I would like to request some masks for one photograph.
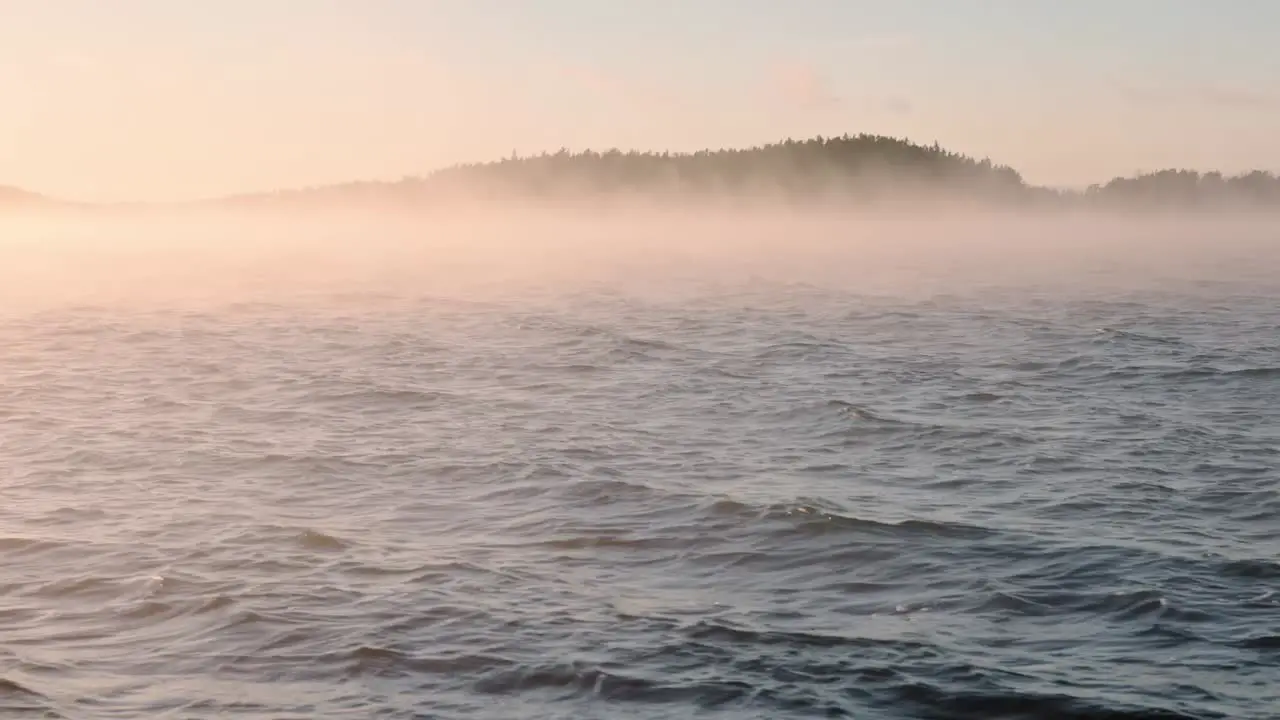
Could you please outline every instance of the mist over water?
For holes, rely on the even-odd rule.
[[[290,301],[330,293],[363,292],[388,295],[460,292],[504,295],[530,287],[567,289],[634,281],[637,289],[758,280],[837,286],[861,294],[922,297],[944,289],[966,292],[997,284],[1085,292],[1097,282],[1132,289],[1170,282],[1265,280],[1275,267],[1280,223],[1272,216],[1200,217],[1195,216],[1111,217],[1101,214],[966,212],[873,213],[797,210],[765,206],[727,210],[668,210],[649,208],[594,212],[484,207],[429,216],[368,213],[300,212],[258,216],[215,211],[159,216],[2,218],[0,286],[9,307],[87,303],[122,304],[240,303],[255,297]]]
[[[369,213],[0,218],[0,556],[0,712],[70,718],[572,717],[1269,718],[1276,716],[1280,638],[1280,223],[1267,217],[956,212],[930,214],[807,212],[764,206],[718,210],[618,209],[597,212],[475,207],[431,219]]]

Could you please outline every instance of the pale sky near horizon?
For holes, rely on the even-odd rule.
[[[1013,165],[1032,183],[1081,185],[1139,171],[1181,166],[1229,172],[1280,168],[1280,54],[1274,50],[1280,0],[377,0],[0,0],[0,182],[67,198],[89,200],[167,200],[364,179],[397,179],[449,164],[566,147],[683,150],[754,145],[792,137],[868,132],[904,137]]]

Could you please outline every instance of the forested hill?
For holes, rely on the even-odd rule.
[[[921,207],[935,201],[997,206],[1126,209],[1280,210],[1280,177],[1260,170],[1229,177],[1217,172],[1169,170],[1118,178],[1080,190],[1050,189],[1029,184],[1010,166],[896,138],[864,134],[787,141],[744,149],[705,150],[688,153],[620,151],[547,152],[523,156],[515,152],[499,161],[459,165],[396,181],[359,182],[230,196],[196,204],[267,209],[366,206],[430,210],[469,200],[588,201],[633,197],[686,204],[719,198],[802,203],[812,201],[854,207],[890,203]],[[0,209],[68,206],[40,195],[0,186]]]
[[[43,195],[8,186],[0,186],[0,209],[24,209],[36,207],[44,207],[57,204],[54,200]]]
[[[547,152],[522,157],[514,151],[510,157],[493,162],[458,165],[402,181],[357,183],[234,197],[232,202],[253,204],[274,201],[363,199],[415,203],[473,198],[581,199],[624,195],[674,199],[692,199],[711,196],[737,196],[801,200],[811,198],[870,201],[923,194],[953,196],[993,202],[1017,200],[1029,191],[1017,170],[948,151],[937,146],[925,146],[883,136],[861,135],[784,142],[745,149],[706,150],[689,153],[619,151]]]
[[[425,207],[466,199],[572,200],[634,196],[690,202],[713,196],[803,202],[810,199],[853,206],[898,201],[921,204],[932,200],[1017,206],[1131,209],[1187,208],[1224,209],[1265,208],[1280,210],[1280,178],[1262,170],[1228,178],[1217,172],[1170,170],[1111,180],[1079,191],[1042,188],[1025,182],[1020,173],[1009,166],[902,139],[864,134],[787,141],[744,149],[705,150],[689,153],[620,151],[547,152],[522,156],[516,152],[499,161],[459,165],[393,182],[363,182],[233,197],[225,201],[240,205],[256,205],[366,202]]]
[[[1081,199],[1088,204],[1109,207],[1138,207],[1267,208],[1280,210],[1280,178],[1272,173],[1258,170],[1233,176],[1225,176],[1219,172],[1199,172],[1187,170],[1165,170],[1131,177],[1118,177],[1103,185],[1093,185],[1083,193]]]
[[[1025,186],[1016,170],[984,160],[980,161],[933,146],[928,147],[886,137],[862,135],[785,142],[746,149],[706,150],[689,154],[620,151],[571,153],[567,151],[524,157],[515,156],[495,163],[467,165],[442,170],[424,179],[427,185],[491,188],[536,194],[579,193],[651,193],[662,195],[694,193],[755,194],[801,197],[820,195],[876,196],[896,191],[936,190],[995,198],[1017,195]]]

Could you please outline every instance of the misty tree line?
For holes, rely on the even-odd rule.
[[[1280,206],[1280,177],[1262,170],[1231,177],[1214,172],[1168,170],[1112,180],[1079,192],[1031,186],[1011,167],[903,139],[863,134],[786,141],[743,149],[705,150],[689,153],[562,150],[523,156],[516,152],[499,161],[458,165],[396,182],[356,183],[240,198],[247,202],[292,198],[305,201],[369,199],[413,204],[476,196],[547,198],[621,194],[687,197],[744,194],[800,199],[818,197],[855,202],[882,198],[931,196],[1016,204],[1113,207]]]
[[[0,206],[13,205],[20,205],[39,204],[48,201],[38,194],[17,188],[6,186],[0,186]]]
[[[1280,205],[1280,177],[1268,172],[1256,171],[1234,176],[1225,176],[1219,172],[1202,173],[1190,170],[1164,170],[1130,177],[1118,177],[1103,185],[1091,185],[1082,195],[1087,201],[1103,204],[1138,205],[1160,204],[1214,206],[1218,205],[1245,206]]]
[[[1213,207],[1280,206],[1280,177],[1262,170],[1230,177],[1215,172],[1169,170],[1119,178],[1075,192],[1029,185],[1015,169],[932,146],[884,136],[863,134],[786,141],[744,149],[704,150],[692,153],[603,151],[559,152],[522,156],[517,153],[496,162],[463,164],[394,182],[362,182],[229,197],[218,202],[234,205],[310,204],[364,202],[430,206],[461,197],[569,198],[634,194],[683,199],[713,196],[769,197],[800,200],[818,198],[853,204],[881,199],[951,198],[1003,204],[1075,207]],[[0,189],[0,205],[39,196]]]
[[[441,170],[417,182],[428,185],[544,195],[567,193],[652,193],[661,195],[759,193],[799,197],[840,194],[875,196],[896,190],[942,189],[993,198],[1013,196],[1025,186],[1016,170],[984,160],[979,161],[935,146],[928,147],[881,136],[861,135],[784,142],[745,149],[705,150],[692,153],[597,151],[544,153],[523,157],[514,152],[511,157],[497,162],[463,165]]]

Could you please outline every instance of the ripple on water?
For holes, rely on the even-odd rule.
[[[706,291],[680,306],[614,292],[499,304],[448,300],[244,304],[206,312],[62,309],[2,326],[4,506],[0,508],[0,714],[36,717],[393,717],[666,718],[708,712],[727,718],[826,717],[1161,719],[1274,718],[1278,707],[1280,510],[1275,484],[1280,455],[1280,376],[1264,325],[1278,295],[1213,297],[1212,292],[1017,298],[996,292],[908,301],[764,282]]]

